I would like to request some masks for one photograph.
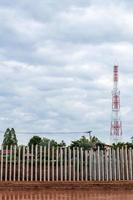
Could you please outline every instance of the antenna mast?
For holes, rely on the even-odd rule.
[[[112,115],[111,128],[110,132],[111,140],[112,143],[117,143],[121,141],[122,133],[122,123],[120,117],[120,92],[118,88],[118,79],[119,81],[118,66],[116,65],[115,64],[113,74],[113,78],[114,84],[112,94]]]

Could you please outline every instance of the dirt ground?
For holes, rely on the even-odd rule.
[[[86,189],[82,190],[82,189],[73,190],[57,189],[59,190],[51,189],[45,189],[40,191],[33,189],[35,190],[25,191],[19,191],[21,190],[15,191],[0,191],[0,200],[23,200],[132,200],[133,198],[133,190],[95,190],[90,190]]]
[[[7,182],[3,181],[1,182],[0,183],[0,191],[5,190],[9,190],[7,191],[13,190],[11,191],[20,190],[24,190],[22,191],[31,190],[38,190],[51,189],[55,189],[75,190],[79,189],[86,190],[84,189],[91,190],[129,190],[133,190],[133,181],[115,181],[109,182],[103,181],[99,182],[95,181],[82,181],[75,181],[77,182],[69,181],[71,182],[66,181],[60,182],[62,181],[55,182],[57,181],[42,182],[37,181],[39,182],[32,181],[34,182],[28,181],[29,182],[24,181],[16,182]]]

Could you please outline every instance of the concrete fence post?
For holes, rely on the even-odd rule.
[[[98,179],[100,182],[101,178],[101,158],[100,160],[101,156],[100,152],[101,153],[100,151],[100,147],[98,146],[97,156],[97,160],[98,170]]]
[[[35,145],[35,181],[39,180],[38,179],[38,145]]]
[[[14,149],[14,167],[13,180],[16,181],[16,154],[17,146],[15,144]]]
[[[0,168],[1,172],[1,181],[3,181],[3,144],[1,147],[1,170]]]
[[[68,162],[69,168],[68,166],[69,170],[68,171],[69,181],[71,181],[71,149],[72,148],[68,147]]]
[[[105,167],[106,181],[110,180],[109,179],[109,175],[108,172],[109,170],[108,163],[108,159],[109,153],[108,155],[108,150],[105,150]]]
[[[56,181],[60,180],[59,179],[58,168],[58,159],[59,161],[58,155],[59,151],[57,146],[56,153]]]
[[[81,175],[80,180],[83,181],[83,150],[84,149],[80,148],[80,162],[81,160],[80,165],[80,173],[81,171],[80,177]]]
[[[60,180],[63,181],[63,157],[62,152],[63,154],[62,150],[62,146],[60,149]]]
[[[129,172],[130,177],[129,175],[131,181],[132,179],[132,151],[131,146],[128,151],[128,155],[129,163],[129,170],[130,174]]]
[[[89,180],[92,181],[92,158],[93,152],[91,148],[89,151]]]
[[[98,180],[97,179],[97,171],[96,168],[97,170],[96,165],[97,165],[96,158],[96,153],[97,152],[93,151],[93,168],[94,172],[93,170],[94,181]]]
[[[33,181],[33,166],[34,152],[34,147],[35,146],[31,145],[31,179],[29,180]]]
[[[77,153],[76,151],[77,155],[77,181],[79,181],[79,147],[77,147]]]
[[[53,182],[55,180],[54,175],[54,171],[55,166],[54,162],[55,164],[54,153],[54,146],[52,146],[52,180]]]
[[[42,181],[42,146],[40,146],[40,163],[39,161],[40,167],[40,171],[39,175],[40,177],[40,181]]]
[[[26,180],[29,181],[29,146],[25,147],[27,148],[26,151],[27,149],[26,154],[26,173],[27,171],[26,176]]]
[[[22,162],[23,163],[22,166],[22,179],[24,182],[25,178],[25,147],[24,145],[22,149],[23,153]],[[15,172],[15,167],[14,170]],[[15,155],[15,157],[16,157],[16,156]],[[16,159],[15,158],[15,160],[16,160]],[[14,166],[15,166],[15,165],[14,164]]]
[[[47,181],[50,181],[50,143],[49,141],[47,150],[48,154],[47,167]]]
[[[8,161],[8,146],[6,146],[6,156],[5,169],[5,181],[7,181],[7,173]]]
[[[9,179],[11,182],[12,178],[12,144],[10,147],[10,161],[9,174]]]
[[[18,150],[18,179],[16,180],[20,181],[20,158],[21,160],[20,155],[21,151],[21,147],[19,145]]]
[[[64,178],[66,182],[67,178],[67,147],[65,147],[64,152],[65,150],[64,155],[65,158],[64,159]]]
[[[126,176],[126,180],[129,180],[129,175],[128,162],[128,157],[127,152],[128,154],[127,147],[126,145],[125,147],[125,162]]]
[[[118,146],[117,151],[117,179],[120,180],[120,151]]]
[[[10,162],[9,165],[9,181],[13,180],[12,179],[12,144],[10,147],[10,155],[9,153],[10,157],[10,161],[8,162]]]
[[[102,149],[101,151],[101,173],[102,181],[106,180],[104,178],[105,175],[104,174],[105,167],[104,166],[104,154]]]
[[[109,151],[109,180],[112,181],[112,148],[109,148],[108,153]]]
[[[113,165],[113,180],[117,181],[116,180],[116,152],[114,148],[112,151]]]
[[[46,147],[45,145],[43,151],[44,149],[44,156],[43,154],[44,158],[44,160],[43,163],[44,161],[43,166],[43,180],[46,181]]]
[[[133,148],[131,148],[131,157],[132,169],[132,181],[133,179]]]
[[[85,181],[89,180],[88,179],[88,150],[85,150]]]
[[[72,168],[73,174],[72,172],[73,176],[72,180],[75,181],[75,147],[73,147],[73,170]]]
[[[124,162],[124,148],[122,146],[121,151],[121,170],[122,180],[125,180],[125,175]]]

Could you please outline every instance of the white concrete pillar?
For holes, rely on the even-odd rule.
[[[132,151],[131,146],[128,151],[128,155],[129,163],[129,179],[132,180]]]
[[[75,148],[74,146],[72,151],[73,153],[73,167],[72,172],[73,170],[72,174],[73,174],[72,180],[75,181]]]
[[[112,181],[112,149],[111,147],[108,151],[109,157],[109,180]]]
[[[48,154],[47,167],[47,174],[48,172],[47,176],[47,180],[50,181],[50,141],[48,144]]]
[[[98,179],[100,182],[101,178],[101,158],[100,160],[101,154],[100,155],[101,151],[100,153],[100,147],[98,146],[97,156],[97,160],[98,170]]]
[[[44,175],[43,180],[46,181],[46,147],[45,145],[43,151],[44,149],[44,163],[43,167]]]
[[[89,180],[92,181],[92,162],[93,150],[91,148],[89,151]]]
[[[125,175],[124,162],[124,148],[122,146],[121,151],[121,168],[122,180],[125,180]]]
[[[68,148],[68,162],[69,168],[68,166],[69,170],[68,171],[69,181],[71,181],[71,150],[69,146]]]
[[[8,161],[8,146],[6,146],[6,156],[5,169],[5,181],[7,181],[7,173]]]
[[[1,147],[1,170],[0,168],[1,172],[1,181],[3,181],[3,144]]]
[[[22,150],[23,152],[22,164],[23,162],[22,167],[22,179],[24,182],[25,178],[25,147],[24,145]],[[16,159],[15,158],[15,160],[16,160]],[[14,168],[14,170],[15,170],[15,169]]]
[[[19,146],[18,149],[18,181],[20,181],[20,156],[21,150],[21,146]]]
[[[64,155],[65,159],[64,157],[65,160],[64,161],[64,177],[66,182],[67,178],[67,147],[65,147],[64,152],[65,150]]]
[[[109,153],[108,155],[108,150],[106,150],[105,153],[105,168],[106,174],[105,172],[106,176],[106,181],[110,180],[109,179],[108,170],[109,172],[108,163],[108,159]]]
[[[58,155],[59,151],[57,146],[56,153],[56,181],[60,180],[59,179],[58,172]]]
[[[97,152],[93,151],[93,160],[94,166],[93,164],[94,176],[94,181],[98,180],[97,179],[97,175],[96,164],[97,166],[96,157],[96,153]]]
[[[27,146],[27,150],[26,163],[26,173],[27,171],[26,176],[26,180],[29,181],[29,146]]]
[[[54,167],[55,169],[54,165],[55,161],[54,156],[54,146],[52,146],[52,181],[54,181],[55,180],[54,175]]]
[[[77,181],[79,181],[79,147],[77,147]]]
[[[81,175],[80,180],[83,181],[83,150],[84,149],[80,148],[80,158],[81,160],[80,165]]]
[[[13,176],[13,180],[16,181],[16,148],[17,148],[15,144],[14,149],[14,169]]]
[[[35,148],[32,144],[31,147],[31,176],[30,180],[33,181],[33,164],[34,152],[34,148]]]
[[[113,163],[113,180],[117,181],[116,180],[116,153],[115,149],[112,149],[112,153]]]
[[[101,152],[101,173],[102,181],[106,180],[104,179],[105,177],[104,170],[105,172],[104,163],[104,154],[102,149]]]
[[[116,151],[117,151],[117,179],[120,180],[120,155],[119,146]]]
[[[62,152],[62,148],[60,148],[60,180],[63,181],[63,163]]]
[[[88,150],[85,150],[85,181],[89,180],[88,179]]]
[[[9,172],[9,181],[13,180],[12,179],[12,144],[10,147],[10,159],[9,163],[10,161]]]
[[[126,176],[126,180],[129,180],[129,174],[128,163],[128,159],[127,150],[127,146],[125,146],[125,162]]]
[[[35,145],[35,181],[39,180],[38,179],[38,145]]]
[[[42,181],[42,146],[40,146],[40,164],[39,162],[40,166],[40,174],[39,172],[40,176],[40,181]]]

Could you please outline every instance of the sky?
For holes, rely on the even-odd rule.
[[[68,134],[69,131],[86,131],[91,130],[93,135],[97,136],[101,140],[105,142],[109,142],[110,134],[111,110],[111,93],[113,85],[113,65],[118,63],[120,76],[119,85],[121,93],[121,117],[123,125],[123,141],[130,141],[131,136],[133,136],[133,92],[132,94],[133,85],[133,3],[131,0],[105,0],[37,0],[11,0],[0,0],[0,138],[2,142],[4,132],[6,128],[14,127],[20,144],[26,144],[33,135],[28,132],[35,134],[41,132],[45,132],[41,137],[47,137],[55,139],[59,141],[63,139],[67,142],[77,139],[84,134],[80,133]],[[60,134],[46,134],[46,132],[67,132]]]

